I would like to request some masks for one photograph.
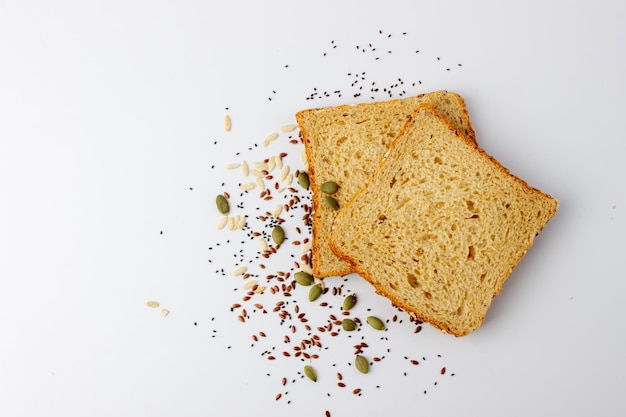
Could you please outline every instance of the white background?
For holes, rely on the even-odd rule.
[[[176,416],[249,415],[352,416],[414,415],[551,416],[625,415],[623,393],[626,386],[626,340],[624,320],[626,225],[626,137],[624,130],[626,7],[621,1],[261,1],[0,1],[0,416]],[[267,361],[260,346],[251,347],[251,334],[263,329],[269,334],[265,345],[282,349],[282,334],[274,315],[257,315],[242,325],[228,307],[241,299],[241,278],[231,275],[233,252],[256,250],[215,225],[219,219],[213,202],[224,181],[236,191],[237,177],[225,164],[288,150],[295,170],[301,148],[283,141],[236,156],[286,123],[293,123],[294,112],[308,107],[370,101],[366,95],[355,98],[350,71],[367,71],[365,82],[387,87],[401,77],[407,95],[447,88],[464,96],[479,144],[520,177],[560,199],[560,209],[511,276],[480,329],[463,339],[441,334],[427,326],[416,336],[408,323],[389,325],[388,357],[364,376],[350,368],[352,341],[342,337],[324,339],[316,385],[296,376],[302,365],[294,360]],[[364,317],[367,306],[388,320],[396,312],[354,275],[343,287],[362,296],[356,313]],[[145,303],[155,299],[172,312],[166,318]],[[315,88],[330,92],[326,99],[305,100]],[[233,118],[233,130],[226,135],[222,121],[226,112]],[[335,373],[341,370],[349,387],[338,389]],[[381,54],[359,52],[355,46],[368,48],[371,42]],[[324,321],[328,314],[311,308],[310,315]],[[403,356],[420,358],[420,365],[413,368]],[[364,388],[360,397],[350,393],[356,385]],[[220,266],[228,269],[225,278],[215,272]],[[284,388],[279,381],[284,374],[290,381]]]

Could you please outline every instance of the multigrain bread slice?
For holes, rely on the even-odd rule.
[[[345,275],[353,272],[351,265],[334,254],[328,244],[328,235],[337,212],[324,203],[326,195],[319,189],[324,182],[333,181],[341,187],[334,195],[340,209],[364,184],[374,171],[388,148],[417,106],[423,102],[430,105],[453,125],[473,140],[475,136],[464,101],[458,94],[443,90],[408,98],[379,102],[305,110],[297,113],[296,118],[305,145],[312,196],[312,264],[313,274],[320,278],[339,275]]]
[[[557,210],[558,200],[534,188],[515,176],[452,126],[429,105],[421,105],[412,116],[368,182],[336,216],[329,241],[333,251],[353,265],[356,271],[396,305],[421,321],[429,322],[443,331],[459,336],[467,335],[481,325],[492,301],[513,269],[533,243],[534,239]]]

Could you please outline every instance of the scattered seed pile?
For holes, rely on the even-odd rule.
[[[229,310],[244,327],[250,321],[278,322],[283,331],[280,335],[259,331],[250,331],[251,349],[256,349],[260,358],[269,361],[292,361],[296,377],[278,374],[281,389],[275,394],[275,400],[291,401],[287,395],[289,386],[303,379],[313,383],[333,381],[326,395],[333,396],[333,389],[348,390],[358,397],[367,393],[365,386],[350,384],[350,373],[368,374],[397,351],[388,335],[390,329],[406,331],[405,320],[413,322],[413,333],[420,333],[422,325],[399,310],[390,318],[378,316],[371,308],[365,308],[365,315],[353,313],[360,300],[349,283],[361,278],[354,276],[321,280],[312,276],[311,259],[311,200],[304,149],[295,125],[284,126],[268,140],[252,147],[252,154],[263,154],[256,160],[243,159],[240,152],[222,166],[222,170],[231,171],[236,181],[232,184],[222,183],[222,193],[215,196],[215,211],[219,219],[215,225],[221,234],[220,245],[231,244],[234,256],[225,264],[217,259],[209,259],[216,267],[214,274],[233,281],[237,295]],[[427,360],[426,356],[414,357],[403,355],[407,367],[414,367]],[[373,375],[367,389],[381,389],[381,384]],[[286,162],[295,152],[298,167],[293,167]],[[446,373],[445,366],[440,366],[439,378]],[[408,369],[403,369],[399,375],[408,376]],[[339,358],[350,358],[344,362],[335,361]]]

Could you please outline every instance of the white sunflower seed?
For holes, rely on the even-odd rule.
[[[249,169],[248,165],[246,161],[243,161],[241,165],[242,175],[246,177],[249,175]]]
[[[226,169],[231,170],[236,169],[240,167],[240,164],[236,163],[231,163],[226,166]]]
[[[259,243],[260,247],[263,252],[267,251],[269,248],[269,247],[265,239],[261,237],[260,239],[259,237]]]
[[[258,187],[261,191],[264,191],[266,187],[265,188],[265,183],[263,182],[262,177],[257,177],[256,179],[256,183]]]
[[[253,162],[252,164],[254,168],[255,168],[260,171],[267,170],[268,168],[268,167],[267,163],[263,162]]]
[[[281,132],[285,132],[285,133],[294,131],[297,127],[297,125],[293,124],[289,124],[282,126],[280,129]]]
[[[313,275],[313,272],[311,268],[308,264],[301,264],[300,266],[300,270],[308,274]]]
[[[266,137],[264,141],[268,143],[268,144],[273,141],[277,139],[279,137],[278,133],[271,133]]]
[[[148,301],[146,304],[148,307],[153,308],[159,307],[159,302],[155,301]]]
[[[289,174],[290,169],[289,165],[286,165],[281,169],[280,176],[281,181],[285,181],[285,180]]]
[[[245,216],[241,216],[241,217],[238,221],[236,225],[236,229],[243,229],[244,225],[245,226],[247,219],[247,217]]]
[[[253,288],[257,283],[257,281],[255,280],[247,280],[244,284],[242,288],[247,290]]]
[[[242,275],[246,272],[247,272],[247,267],[245,266],[241,266],[233,271],[233,276],[237,276]]]
[[[223,229],[226,225],[228,221],[228,216],[223,216],[220,220],[217,225],[217,229],[219,230]]]
[[[226,115],[224,119],[224,127],[227,132],[231,131],[231,126],[232,124],[231,119],[229,115]]]
[[[275,208],[272,214],[276,218],[278,218],[282,212],[283,208],[283,206],[279,204],[275,207]]]
[[[268,165],[267,171],[269,172],[273,171],[273,170],[276,166],[276,162],[274,157],[270,157],[268,160],[267,167]]]
[[[249,191],[254,189],[258,185],[254,182],[248,182],[250,183],[245,183],[240,186],[240,189],[244,191]]]

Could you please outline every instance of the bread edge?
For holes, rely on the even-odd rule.
[[[514,175],[497,160],[488,154],[473,141],[453,126],[442,116],[437,113],[433,107],[427,104],[420,104],[413,113],[390,146],[388,151],[379,163],[373,174],[359,191],[352,196],[344,208],[349,207],[366,189],[386,163],[389,152],[396,147],[400,137],[404,134],[409,125],[418,113],[425,110],[430,112],[441,121],[461,139],[473,147],[485,157],[495,164],[498,169],[511,176],[526,189],[532,192],[539,193],[555,202],[554,207],[549,216],[548,221],[555,215],[559,205],[558,200],[546,193],[530,185],[520,178]],[[484,321],[487,309],[479,321],[478,327],[462,330],[449,328],[436,320],[430,318],[410,309],[380,286],[375,284],[373,279],[367,272],[360,268],[355,260],[341,251],[334,241],[333,236],[334,222],[328,240],[332,251],[339,257],[351,264],[354,271],[375,287],[377,293],[389,299],[393,305],[401,309],[414,318],[420,321],[429,323],[443,332],[459,337],[466,336],[481,326]],[[492,296],[492,300],[500,293],[505,282],[527,252],[534,243],[534,238],[514,263],[505,277],[495,290]],[[344,215],[340,211],[334,221]]]

